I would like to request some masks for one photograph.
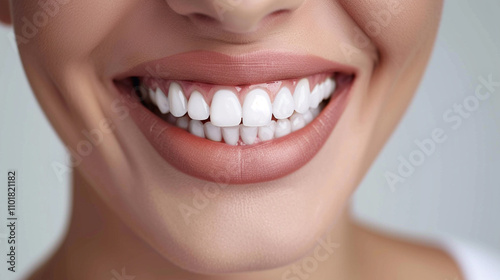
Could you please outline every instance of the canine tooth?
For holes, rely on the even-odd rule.
[[[230,145],[237,145],[237,144],[239,140],[239,126],[235,126],[231,127],[223,127],[222,130],[222,135],[224,139],[225,143],[229,144]]]
[[[322,109],[323,106],[319,105],[321,106],[318,106],[318,107],[311,110],[311,111],[313,118],[313,119],[317,117],[320,113]]]
[[[296,112],[301,113],[305,113],[309,108],[309,98],[310,93],[309,82],[307,78],[302,78],[297,84],[293,95],[294,101],[294,107]]]
[[[313,109],[308,110],[304,115],[303,113],[303,116],[304,120],[306,125],[310,123],[314,118],[314,117],[311,110]]]
[[[201,121],[197,120],[192,120],[189,122],[189,126],[188,129],[190,133],[196,136],[203,138],[205,138],[204,127],[203,123]]]
[[[319,84],[320,95],[322,100],[324,100],[327,95],[327,87],[328,87],[326,83],[326,79],[325,81]]]
[[[294,113],[290,118],[291,125],[292,131],[296,131],[302,128],[306,125],[303,115],[299,113]]]
[[[231,90],[227,90],[223,89],[216,92],[212,100],[210,108],[210,119],[213,125],[221,127],[227,127],[236,126],[240,124],[242,116],[242,110],[241,105],[237,97]]]
[[[326,89],[324,99],[326,99],[330,98],[333,92],[335,91],[336,87],[336,82],[332,78],[328,78],[325,82],[325,85]]]
[[[287,119],[281,119],[276,122],[275,137],[276,138],[282,137],[288,135],[290,132],[291,134],[291,124],[289,120]]]
[[[294,110],[294,100],[292,95],[290,91],[287,87],[282,87],[276,96],[273,103],[273,113],[275,118],[278,119],[284,119],[288,118],[293,114]]]
[[[156,89],[155,98],[156,102],[155,103],[162,114],[164,114],[168,113],[170,109],[169,102],[163,91],[159,88]]]
[[[209,118],[209,107],[201,93],[197,91],[193,91],[189,99],[187,107],[188,114],[191,119],[198,120],[205,120]]]
[[[156,94],[155,90],[154,90],[151,88],[148,89],[149,97],[150,101],[154,104],[156,105],[157,104],[156,101]]]
[[[276,125],[276,121],[272,120],[268,125],[259,127],[258,136],[261,141],[266,141],[270,140],[274,138],[275,129]]]
[[[324,99],[328,99],[328,95],[331,87],[331,80],[332,79],[328,78],[323,82],[324,88]]]
[[[243,125],[251,127],[256,126],[262,126],[266,125],[271,121],[272,117],[272,105],[268,94],[265,90],[261,89],[254,89],[249,92],[245,98],[242,110],[243,120]]]
[[[310,98],[310,108],[317,108],[319,104],[323,99],[324,95],[320,87],[320,85],[316,85],[311,93]]]
[[[171,114],[177,117],[180,117],[186,114],[187,110],[187,100],[183,92],[181,87],[178,83],[172,82],[170,85],[169,90],[168,97],[170,109]]]
[[[219,142],[222,141],[222,135],[221,128],[217,126],[215,126],[210,122],[206,122],[204,125],[204,131],[207,138],[213,141]]]
[[[260,128],[256,127],[249,127],[244,125],[240,125],[240,136],[244,143],[250,145],[254,143],[257,136],[258,130]]]
[[[176,124],[179,128],[186,129],[184,130],[188,129],[189,123],[189,118],[188,116],[184,116],[179,118],[178,118],[176,122]]]

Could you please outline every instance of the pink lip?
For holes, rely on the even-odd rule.
[[[278,52],[262,51],[236,56],[232,56],[216,52],[202,51],[194,51],[179,54],[153,61],[143,63],[115,78],[118,80],[132,76],[147,77],[157,77],[163,79],[194,81],[220,85],[244,85],[295,78],[300,78],[323,72],[339,72],[356,74],[356,68],[334,62],[315,56]]]
[[[170,164],[179,170],[189,175],[218,183],[233,184],[255,183],[278,179],[297,170],[311,160],[319,151],[333,130],[347,104],[351,82],[339,83],[336,92],[328,104],[314,121],[302,129],[284,137],[248,146],[233,146],[197,137],[164,121],[143,106],[137,106],[138,100],[126,98],[133,119],[157,152]],[[176,55],[159,60],[142,64],[121,77],[138,76],[152,76],[151,69],[156,69],[155,75],[164,79],[191,80],[214,84],[231,85],[251,84],[283,79],[301,77],[328,71],[334,72],[355,73],[354,69],[331,62],[318,57],[264,52],[254,53],[241,56],[229,56],[217,53],[200,51]],[[122,94],[130,94],[130,89],[120,87]]]

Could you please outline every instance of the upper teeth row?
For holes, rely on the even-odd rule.
[[[191,94],[188,101],[180,85],[175,82],[170,83],[167,96],[160,87],[149,89],[149,98],[158,108],[164,114],[170,113],[176,117],[182,117],[187,113],[192,120],[206,120],[210,118],[211,123],[215,126],[222,127],[230,127],[239,125],[243,119],[243,125],[250,127],[258,127],[267,125],[271,122],[273,114],[276,119],[288,119],[295,111],[301,114],[305,113],[311,108],[317,108],[323,99],[328,99],[335,90],[336,84],[332,78],[328,78],[314,87],[311,92],[308,78],[302,78],[296,85],[293,94],[289,88],[284,86],[279,90],[272,103],[267,92],[264,89],[256,88],[249,91],[245,98],[242,106],[236,94],[232,90],[226,89],[217,90],[209,106],[200,92],[195,90]]]

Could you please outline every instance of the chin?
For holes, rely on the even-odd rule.
[[[174,264],[188,271],[204,274],[221,274],[268,270],[286,266],[302,258],[319,246],[327,246],[335,241],[325,237],[335,225],[335,221],[342,213],[348,193],[332,189],[333,185],[325,183],[316,186],[319,193],[335,193],[335,197],[320,197],[301,182],[285,179],[265,183],[248,185],[228,185],[224,193],[210,199],[207,206],[183,220],[164,220],[162,228],[153,228],[149,225],[148,235],[142,237],[165,258]],[[179,205],[196,207],[189,199]],[[187,189],[202,189],[198,186],[188,187],[183,185]]]

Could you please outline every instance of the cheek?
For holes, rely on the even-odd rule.
[[[355,39],[356,47],[362,49],[371,41],[378,48],[381,59],[390,56],[391,61],[401,64],[411,55],[413,51],[418,49],[421,45],[434,39],[434,31],[439,23],[443,1],[439,0],[375,0],[371,1],[361,0],[340,0],[339,2],[354,20],[358,26],[350,32]]]
[[[47,1],[17,1],[12,5],[15,30],[20,52],[29,54],[55,72],[59,71],[57,65],[87,58],[98,45],[118,24],[132,12],[139,1],[119,1],[115,0],[105,1],[90,0],[86,1],[54,0]]]

